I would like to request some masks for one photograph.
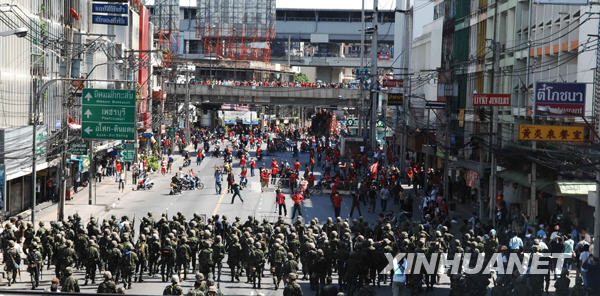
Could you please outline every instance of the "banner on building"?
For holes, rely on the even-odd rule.
[[[536,4],[555,5],[587,5],[589,4],[589,0],[534,0],[535,5]]]
[[[535,112],[542,111],[550,115],[573,116],[584,116],[586,92],[586,83],[564,83],[542,82],[537,82],[535,85]]]
[[[473,106],[511,106],[511,94],[475,94],[473,97]]]
[[[518,139],[528,141],[545,141],[568,142],[584,142],[584,136],[585,126],[558,126],[536,125],[519,125],[519,134]]]

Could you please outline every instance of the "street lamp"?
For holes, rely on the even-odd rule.
[[[24,27],[20,27],[20,28],[9,30],[4,32],[0,32],[0,37],[5,37],[14,35],[20,38],[26,37],[28,32],[28,28]]]

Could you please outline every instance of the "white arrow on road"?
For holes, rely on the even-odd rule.
[[[88,92],[86,96],[85,95],[85,100],[86,98],[89,103],[89,100],[93,98],[93,95],[92,97],[91,93]]]
[[[93,130],[94,129],[91,129],[88,125],[84,131],[89,135]]]
[[[86,115],[88,119],[89,119],[92,114],[93,113],[89,110],[91,109],[87,109],[87,111],[83,114]]]

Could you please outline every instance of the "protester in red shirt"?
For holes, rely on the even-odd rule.
[[[255,159],[252,159],[250,164],[251,172],[250,170],[251,174],[251,177],[254,177],[254,170],[256,166],[256,162]]]
[[[296,214],[296,212],[298,212],[298,216],[302,216],[301,207],[301,203],[304,198],[299,192],[295,192],[291,197],[291,198],[294,202],[293,210],[292,219],[293,220]]]
[[[299,161],[300,160],[296,160],[294,164],[294,167],[297,173],[299,170],[301,165]]]
[[[276,166],[275,165],[272,169],[271,173],[272,177],[271,184],[275,185],[276,183],[276,178],[279,171],[279,168]]]
[[[338,193],[337,192],[333,195],[332,199],[334,208],[335,216],[333,217],[340,217],[341,205],[342,200],[342,196]]]
[[[246,159],[243,155],[242,158],[240,160],[240,167],[244,167],[246,164]]]
[[[278,188],[276,191],[276,202],[278,206],[279,215],[281,216],[282,214],[282,208],[284,211],[284,215],[287,216],[287,209],[285,203],[285,196]]]

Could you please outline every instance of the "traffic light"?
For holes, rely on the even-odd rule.
[[[369,79],[371,73],[369,68],[357,68],[352,71],[356,78],[357,79],[361,80],[365,80]]]

